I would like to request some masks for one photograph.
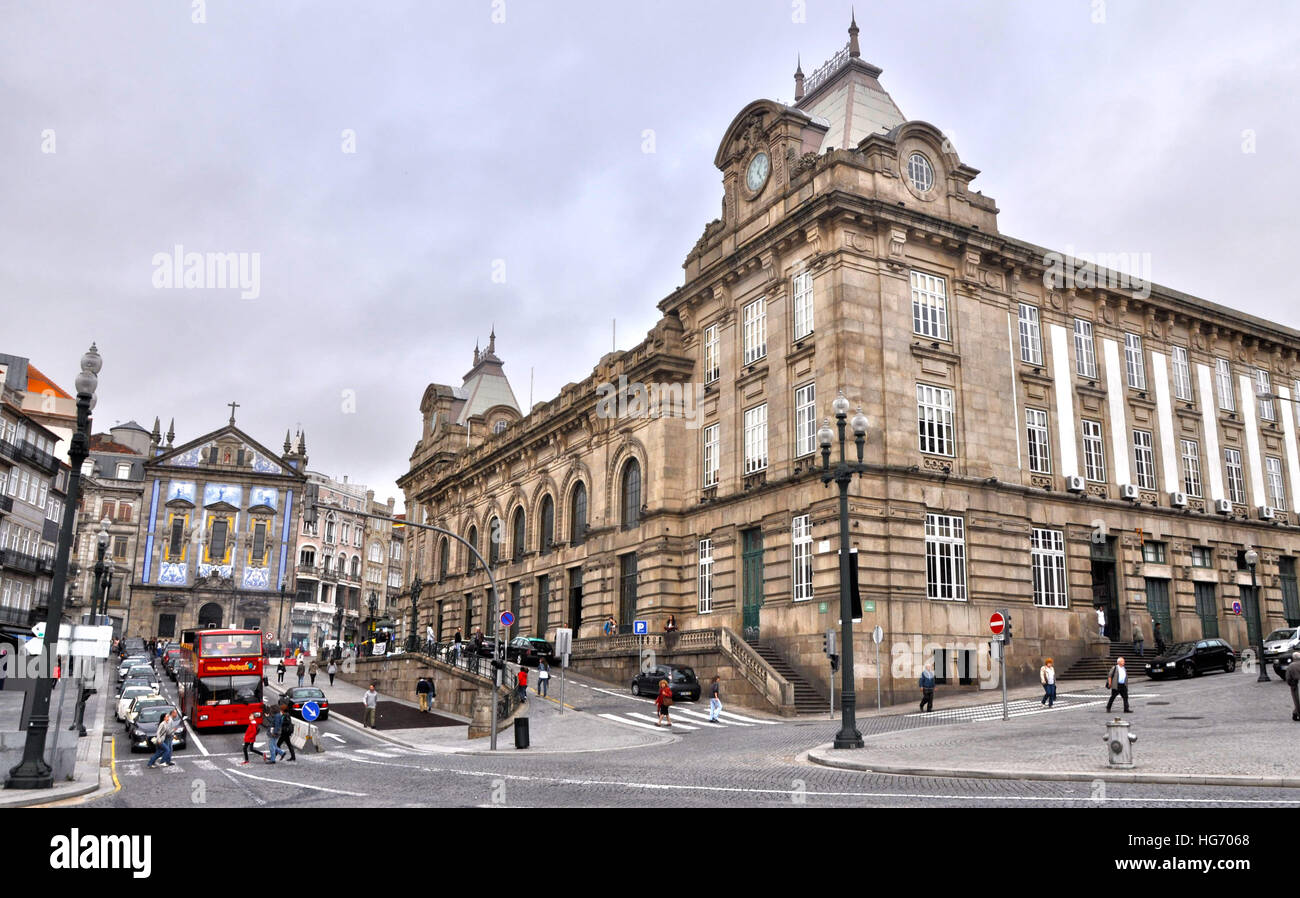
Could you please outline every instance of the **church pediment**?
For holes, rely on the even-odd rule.
[[[232,425],[228,426],[172,449],[166,450],[148,462],[148,464],[192,469],[238,473],[251,473],[293,477],[298,480],[304,476],[270,450]]]

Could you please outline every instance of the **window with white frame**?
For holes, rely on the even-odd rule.
[[[1035,605],[1043,607],[1067,608],[1065,553],[1063,532],[1058,530],[1034,528],[1032,532],[1031,547],[1034,599]]]
[[[1041,333],[1040,329],[1038,308],[1024,303],[1019,303],[1019,312],[1020,357],[1022,362],[1041,367],[1042,361]]]
[[[934,340],[949,341],[948,318],[946,304],[946,283],[943,278],[916,271],[911,271],[911,285],[914,333]]]
[[[744,437],[745,453],[744,462],[746,475],[766,469],[768,457],[767,432],[767,405],[763,404],[745,411],[745,432]]]
[[[1217,358],[1215,369],[1219,408],[1228,411],[1235,411],[1235,392],[1233,387],[1230,363],[1228,359]]]
[[[1029,464],[1031,472],[1043,474],[1050,473],[1051,469],[1049,442],[1048,419],[1046,411],[1035,409],[1026,409],[1026,423]]]
[[[817,429],[815,398],[815,384],[808,384],[795,390],[795,433],[796,437],[795,456],[800,457],[813,453],[817,447],[816,433]]]
[[[1245,496],[1244,475],[1240,450],[1228,448],[1224,450],[1228,499],[1235,504],[1244,504],[1246,500]]]
[[[1269,372],[1263,369],[1256,369],[1256,393],[1258,397],[1262,397],[1271,393],[1271,381]],[[1274,404],[1269,398],[1258,398],[1259,416],[1262,421],[1276,421]]]
[[[1184,491],[1187,495],[1198,498],[1202,496],[1199,451],[1198,441],[1184,439],[1180,441]]]
[[[1270,456],[1265,458],[1265,466],[1267,485],[1270,505],[1281,512],[1287,509],[1285,486],[1282,469],[1282,463],[1279,458]]]
[[[720,348],[719,325],[715,324],[704,329],[704,380],[706,384],[716,381],[720,376]]]
[[[698,573],[697,577],[698,591],[698,613],[702,614],[709,613],[713,610],[713,560],[711,539],[701,539],[698,545]]]
[[[1145,371],[1145,364],[1141,336],[1130,333],[1125,333],[1125,358],[1127,383],[1128,387],[1142,391],[1147,390]]]
[[[702,461],[703,473],[703,486],[707,488],[717,484],[719,475],[719,429],[720,425],[716,423],[703,428],[703,457]]]
[[[793,594],[794,602],[813,598],[812,571],[812,536],[810,515],[798,515],[792,519],[792,548]]]
[[[116,466],[116,479],[123,480],[129,479],[131,467],[129,463],[118,463]]]
[[[1093,327],[1092,323],[1084,319],[1074,318],[1074,340],[1076,363],[1076,372],[1079,376],[1092,380],[1097,379],[1097,368]]]
[[[1136,484],[1139,488],[1146,490],[1155,490],[1156,484],[1152,436],[1149,431],[1133,430],[1134,468]]]
[[[1176,399],[1187,402],[1193,401],[1193,390],[1187,348],[1178,346],[1173,346],[1171,351],[1173,370],[1174,391]]]
[[[935,600],[966,601],[966,570],[964,532],[964,519],[960,517],[935,514],[927,514],[925,524],[926,559],[927,563],[927,597]]]
[[[1085,474],[1086,480],[1102,483],[1106,482],[1106,470],[1102,424],[1097,421],[1083,419],[1082,425]]]
[[[743,307],[743,314],[744,364],[748,365],[764,357],[767,351],[766,310],[766,298],[761,298]]]
[[[813,332],[813,297],[812,272],[801,272],[793,275],[791,284],[793,303],[793,340],[799,340],[805,338]]]
[[[919,449],[925,453],[951,456],[955,455],[955,444],[953,418],[953,390],[918,383],[917,390]]]

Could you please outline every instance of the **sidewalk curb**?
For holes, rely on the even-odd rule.
[[[102,760],[104,733],[104,711],[108,703],[107,693],[97,693],[95,720],[84,739],[100,742],[100,751],[93,753],[93,757],[84,761],[78,761],[74,766],[74,782],[54,786],[48,790],[0,790],[0,808],[41,807],[56,804],[102,791],[106,794],[113,792],[112,788],[104,789]],[[87,779],[83,780],[78,774],[84,774]],[[89,767],[94,769],[93,778],[90,772]]]
[[[1267,787],[1272,788],[1300,788],[1300,777],[1278,777],[1235,775],[1168,774],[1116,771],[1063,771],[970,769],[882,764],[839,757],[829,743],[807,751],[806,755],[809,762],[823,767],[861,772],[934,777],[1064,782],[1089,782],[1098,780],[1119,783],[1164,784]]]

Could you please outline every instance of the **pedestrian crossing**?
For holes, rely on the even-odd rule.
[[[671,708],[672,730],[688,732],[705,729],[724,729],[728,727],[748,727],[768,725],[777,725],[777,721],[769,721],[737,714],[726,711],[720,711],[716,722],[710,720],[707,712],[683,707],[678,703]],[[614,722],[639,728],[658,729],[666,729],[657,725],[658,716],[652,712],[653,706],[651,702],[640,702],[647,708],[647,712],[635,711],[626,711],[619,713],[606,712],[598,715],[602,718]]]
[[[1012,700],[1007,702],[1007,717],[1012,718],[1105,705],[1109,696],[1061,694],[1057,696],[1055,706],[1050,708],[1037,699],[1031,700]],[[938,710],[930,712],[914,712],[904,715],[909,718],[924,718],[927,722],[962,721],[981,721],[1002,719],[1003,707],[1000,701],[995,703]],[[1130,699],[1157,697],[1157,693],[1130,695]]]

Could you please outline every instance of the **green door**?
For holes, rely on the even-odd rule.
[[[1288,556],[1279,557],[1280,582],[1283,602],[1283,612],[1288,626],[1300,626],[1300,593],[1297,589],[1296,558]]]
[[[743,552],[742,556],[743,578],[743,638],[748,642],[757,642],[760,637],[760,612],[763,602],[763,553],[762,534],[759,528],[743,531]]]
[[[1219,630],[1214,583],[1198,582],[1195,585],[1195,602],[1197,614],[1201,621],[1203,638],[1219,638]]]
[[[549,623],[550,585],[548,575],[542,575],[537,578],[536,621],[534,630],[537,636],[545,639]]]
[[[1169,581],[1160,579],[1146,579],[1147,609],[1153,622],[1159,624],[1161,635],[1166,646],[1171,645],[1175,642],[1171,622],[1169,599]]]
[[[1258,596],[1257,590],[1243,585],[1240,590],[1243,615],[1246,619],[1249,645],[1257,647],[1261,645],[1259,628],[1257,624],[1257,613],[1256,604]]]

